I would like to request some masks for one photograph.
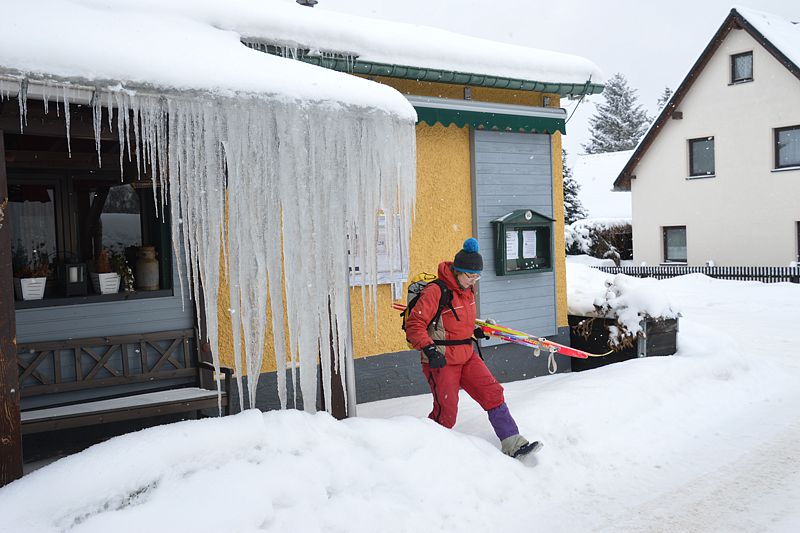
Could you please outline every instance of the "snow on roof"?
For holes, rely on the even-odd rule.
[[[274,43],[290,46],[316,47],[323,51],[355,54],[363,61],[499,76],[554,83],[584,83],[591,78],[592,83],[602,83],[605,78],[598,66],[582,57],[477,38],[427,26],[374,19],[335,12],[304,8],[293,3],[271,3],[268,11],[264,10],[258,17],[249,17],[245,25],[237,24],[236,29],[252,37],[263,37]],[[231,3],[219,4],[213,0],[202,0],[209,8],[219,11],[231,10]],[[239,0],[233,5],[245,4],[250,2]]]
[[[612,192],[613,185],[615,180],[633,153],[633,150],[622,151],[596,154],[584,154],[577,156],[573,172],[573,177],[581,186],[578,196],[582,204],[588,211],[588,218],[631,218],[631,197],[630,192]]]
[[[197,90],[223,94],[261,94],[284,99],[374,107],[410,120],[417,119],[412,107],[395,89],[356,77],[257,52],[243,45],[238,27],[252,28],[252,22],[272,18],[273,8],[282,14],[273,24],[288,33],[303,25],[302,16],[308,8],[287,9],[283,5],[253,0],[232,0],[228,2],[169,0],[29,0],[6,4],[0,19],[0,74],[20,75],[31,78],[54,78],[79,83],[118,85],[187,91]]]
[[[734,9],[742,16],[788,58],[797,66],[800,67],[800,23],[772,14],[735,5]]]

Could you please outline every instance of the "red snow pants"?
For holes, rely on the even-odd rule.
[[[473,352],[472,356],[462,365],[453,365],[449,364],[439,369],[431,369],[427,363],[422,364],[423,372],[427,379],[433,395],[433,408],[428,417],[445,427],[452,428],[456,422],[458,407],[459,390],[463,388],[486,412],[504,403],[503,387],[493,376],[477,353]]]

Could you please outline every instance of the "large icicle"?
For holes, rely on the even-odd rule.
[[[273,336],[280,404],[287,406],[286,367],[289,360],[297,403],[298,382],[305,410],[315,411],[319,363],[322,372],[326,410],[331,408],[330,375],[338,371],[346,388],[347,359],[352,358],[348,243],[368,286],[368,301],[377,306],[377,215],[382,210],[386,215],[388,248],[407,250],[415,190],[415,136],[413,122],[378,110],[321,103],[301,103],[263,96],[144,95],[117,86],[103,89],[106,98],[96,95],[91,105],[98,147],[104,109],[108,114],[109,128],[117,127],[121,167],[126,157],[154,177],[162,204],[169,202],[175,256],[184,262],[197,312],[205,312],[206,330],[200,333],[211,345],[215,367],[219,369],[219,313],[232,315],[234,354],[241,407],[254,407],[268,332]],[[225,276],[229,284],[230,309],[218,310],[220,283]],[[18,93],[22,127],[25,120],[27,79]],[[53,92],[62,102],[69,117],[67,90]],[[248,375],[246,394],[242,377]]]

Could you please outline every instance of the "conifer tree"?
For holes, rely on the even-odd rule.
[[[588,213],[582,204],[579,198],[580,184],[576,181],[572,175],[572,171],[567,164],[566,158],[567,154],[566,150],[562,149],[563,184],[564,194],[565,218],[565,224],[569,225],[576,221],[587,218]]]
[[[664,91],[657,101],[657,109],[659,113],[664,107],[668,103],[672,96],[672,91],[669,87],[665,87]]]
[[[646,131],[651,120],[638,102],[636,90],[629,87],[627,80],[622,74],[617,73],[606,83],[603,95],[605,102],[597,105],[597,113],[590,119],[591,135],[589,143],[582,145],[588,154],[612,152],[633,149]]]

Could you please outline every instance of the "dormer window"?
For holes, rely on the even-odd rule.
[[[752,51],[731,56],[731,84],[753,81],[753,58]]]

